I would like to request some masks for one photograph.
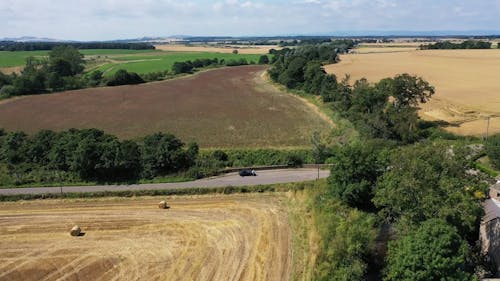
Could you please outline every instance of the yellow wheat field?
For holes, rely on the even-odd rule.
[[[353,54],[343,55],[339,64],[325,66],[325,70],[329,73],[334,73],[340,78],[347,74],[351,76],[351,81],[365,77],[371,82],[376,82],[385,77],[390,77],[402,73],[407,73],[420,76],[431,83],[436,89],[436,93],[431,102],[422,106],[421,113],[423,118],[431,120],[443,120],[452,123],[447,129],[453,132],[465,135],[483,135],[486,131],[486,118],[491,116],[490,125],[490,133],[500,133],[500,50],[492,49],[490,50],[433,50],[387,53]]]
[[[158,209],[158,202],[165,198],[119,198],[28,201],[0,204],[0,280],[241,280],[290,280],[292,264],[291,230],[286,209],[282,202],[285,198],[279,195],[251,194],[247,195],[223,195],[176,197],[167,198],[171,209]],[[69,231],[75,225],[79,225],[85,234],[80,237],[71,237]]]
[[[233,45],[222,46],[216,45],[195,45],[191,46],[171,44],[165,45],[155,45],[156,49],[165,51],[186,52],[211,52],[228,53],[232,53],[236,49],[241,54],[268,54],[270,49],[281,49],[281,47],[273,45]]]

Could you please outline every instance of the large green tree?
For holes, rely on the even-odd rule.
[[[474,191],[484,190],[483,185],[475,178],[467,175],[469,149],[464,146],[451,146],[445,143],[424,143],[401,148],[392,152],[391,160],[387,170],[378,180],[373,201],[380,210],[381,215],[389,221],[401,219],[409,223],[419,223],[431,218],[441,218],[454,225],[460,232],[462,236],[473,240],[477,238],[476,232],[478,224],[482,214],[482,210],[479,200],[473,196]]]
[[[49,68],[51,72],[57,73],[61,76],[70,76],[79,74],[83,72],[84,68],[84,64],[83,55],[75,47],[66,45],[61,45],[53,48],[49,53]]]
[[[372,142],[351,144],[340,148],[334,151],[332,159],[333,164],[328,180],[330,192],[337,198],[350,206],[365,210],[373,210],[373,205],[372,200],[377,179],[382,175],[385,170],[387,163],[387,151],[381,143],[372,140]]]
[[[446,221],[439,219],[431,219],[424,222],[417,229],[398,239],[389,243],[387,262],[384,281],[418,281],[441,280],[460,280],[467,281],[474,280],[472,275],[467,272],[466,267],[468,251],[468,245],[460,236],[455,228],[447,224]]]

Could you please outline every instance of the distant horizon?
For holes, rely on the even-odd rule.
[[[405,38],[418,37],[449,37],[456,36],[465,37],[469,36],[473,37],[492,36],[496,36],[500,37],[500,30],[436,30],[422,31],[400,30],[388,30],[386,31],[340,31],[329,33],[292,34],[251,35],[201,35],[197,34],[193,35],[189,34],[159,35],[147,35],[135,37],[128,37],[87,40],[75,38],[54,38],[46,36],[22,35],[13,37],[11,36],[0,36],[0,41],[17,41],[23,39],[29,39],[37,41],[41,41],[45,40],[50,41],[71,41],[80,42],[132,40],[136,40],[145,38],[152,39],[185,38],[194,38],[198,37],[203,38],[208,38],[212,37],[217,38],[277,38],[300,37],[401,37]]]

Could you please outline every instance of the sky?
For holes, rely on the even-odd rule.
[[[0,0],[0,38],[30,36],[72,40],[104,40],[134,38],[149,36],[192,35],[197,36],[261,36],[308,35],[365,34],[388,31],[500,31],[500,0],[307,0],[221,0],[217,1],[197,0],[79,0]]]

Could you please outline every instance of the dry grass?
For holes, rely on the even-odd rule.
[[[90,200],[56,200],[30,201],[0,204],[0,280],[215,280],[290,280],[292,264],[291,236],[284,196],[277,194],[249,194],[239,195],[176,197],[169,198],[172,208],[168,211],[157,209],[157,199],[148,197],[128,199],[111,198]],[[85,232],[85,236],[71,237],[66,230],[77,222]]]
[[[24,68],[20,66],[17,66],[13,67],[8,67],[0,68],[0,72],[1,72],[5,74],[9,74],[13,73],[20,74],[23,69]]]
[[[274,45],[258,45],[260,46],[252,45],[247,46],[243,45],[234,45],[236,46],[228,45],[224,46],[212,45],[197,45],[193,46],[179,45],[155,45],[155,48],[158,50],[180,52],[208,52],[231,53],[237,48],[239,54],[268,54],[270,49],[281,49],[281,47]]]
[[[264,81],[261,75],[267,69],[262,66],[244,66],[209,71],[181,79],[140,85],[89,89],[46,95],[32,96],[0,102],[0,126],[10,131],[17,130],[33,133],[41,129],[63,130],[71,128],[98,128],[122,138],[136,138],[160,131],[173,133],[184,141],[196,141],[203,147],[297,147],[310,145],[310,138],[314,131],[326,131],[332,126],[319,116],[310,106],[291,95],[276,89]]]
[[[397,47],[392,46],[382,47],[371,47],[365,46],[367,47],[359,47],[354,49],[352,53],[359,54],[380,53],[385,53],[404,52],[408,52],[417,50],[418,47]]]
[[[485,116],[497,117],[491,119],[490,132],[500,132],[500,86],[498,82],[498,76],[500,72],[500,50],[435,50],[392,53],[352,54],[342,56],[339,64],[326,66],[326,72],[334,73],[339,77],[349,74],[353,80],[365,77],[372,82],[406,72],[415,75],[421,76],[435,86],[436,94],[431,102],[422,106],[421,114],[424,118],[432,120],[445,120],[455,125],[447,128],[451,131],[467,135],[479,135],[484,134],[486,127]]]

